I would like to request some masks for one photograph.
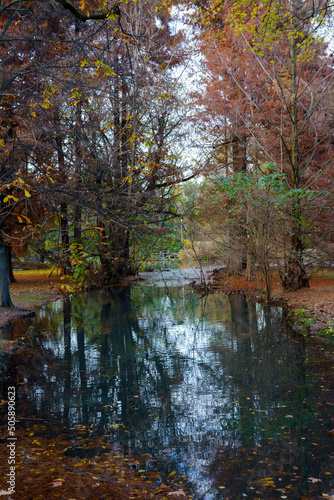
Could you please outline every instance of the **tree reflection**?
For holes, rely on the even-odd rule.
[[[17,354],[11,357],[10,383],[25,381],[19,388],[20,411],[66,427],[71,432],[79,426],[85,426],[76,442],[78,447],[85,431],[92,438],[97,434],[121,445],[126,454],[150,454],[155,465],[166,476],[176,470],[186,476],[200,496],[210,489],[211,498],[241,498],[244,493],[251,497],[276,498],[278,491],[288,487],[298,495],[304,494],[310,476],[318,474],[325,459],[309,442],[312,432],[328,437],[321,429],[318,417],[305,403],[306,398],[320,399],[311,385],[304,339],[290,332],[280,311],[259,306],[242,295],[214,295],[202,298],[180,289],[131,288],[127,287],[90,294],[77,294],[73,301],[65,300],[62,308],[53,304],[53,315],[42,313],[35,323],[44,332],[33,348],[34,357],[25,365]],[[300,478],[292,487],[291,482],[297,473]]]

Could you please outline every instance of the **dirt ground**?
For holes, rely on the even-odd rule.
[[[0,308],[0,327],[16,319],[31,316],[36,309],[62,296],[62,292],[67,282],[64,278],[54,272],[52,273],[47,270],[31,270],[27,271],[14,271],[17,283],[10,284],[10,292],[12,301],[16,309],[8,308]]]

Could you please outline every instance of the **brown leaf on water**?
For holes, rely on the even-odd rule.
[[[182,496],[186,497],[186,495],[183,490],[178,490],[174,492],[168,492],[167,495],[169,496],[182,497]]]
[[[63,486],[63,482],[62,481],[64,480],[55,480],[52,484],[51,486],[52,488],[56,487]]]

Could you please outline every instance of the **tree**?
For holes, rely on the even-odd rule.
[[[94,266],[95,277],[96,259],[100,260],[100,284],[106,284],[132,271],[130,248],[140,231],[159,231],[158,226],[171,206],[173,185],[184,180],[175,155],[171,153],[171,138],[181,123],[177,106],[177,88],[175,80],[168,73],[182,59],[182,51],[176,49],[182,37],[171,33],[169,11],[160,3],[131,2],[104,13],[91,14],[88,10],[97,12],[102,2],[90,3],[60,2],[41,2],[38,12],[29,2],[20,2],[13,14],[9,2],[4,8],[9,22],[3,28],[3,46],[9,57],[4,57],[2,97],[6,91],[11,100],[11,137],[13,176],[21,175],[25,183],[30,182],[35,193],[34,202],[46,207],[43,220],[31,219],[30,230],[43,230],[48,220],[55,220],[54,214],[58,213],[60,237],[59,262],[64,272],[71,272],[71,265],[86,259],[84,267]],[[15,23],[18,18],[20,22],[20,38]],[[82,22],[99,19],[99,24]],[[151,98],[160,103],[153,107]],[[17,59],[12,57],[13,52],[20,55]]]
[[[287,187],[293,191],[289,211],[286,215],[291,221],[290,243],[284,256],[284,264],[281,269],[281,282],[286,289],[295,289],[309,285],[305,267],[305,246],[311,230],[310,224],[303,224],[312,215],[313,226],[317,224],[319,214],[303,198],[303,189],[321,191],[322,186],[321,180],[333,174],[332,124],[328,119],[327,115],[333,90],[334,76],[330,59],[326,53],[326,46],[315,32],[314,26],[320,23],[322,14],[315,11],[312,15],[312,5],[304,4],[302,12],[294,2],[285,5],[279,2],[259,4],[255,2],[249,5],[242,1],[233,4],[222,13],[218,7],[214,15],[217,29],[205,32],[203,39],[203,50],[206,57],[206,67],[211,79],[207,84],[206,103],[212,96],[212,88],[220,95],[221,106],[215,108],[216,116],[209,115],[209,129],[219,136],[225,122],[225,138],[216,141],[220,151],[224,148],[228,166],[234,156],[229,151],[233,142],[233,129],[237,120],[238,136],[244,138],[247,168],[255,170],[267,161],[274,165],[277,172],[286,173]]]
[[[12,307],[9,292],[5,258],[6,252],[4,245],[4,227],[12,216],[16,207],[26,201],[29,194],[29,186],[27,182],[28,165],[36,150],[36,136],[35,141],[25,132],[29,116],[36,116],[35,112],[28,107],[31,103],[31,96],[38,96],[42,86],[39,77],[49,71],[51,66],[51,58],[42,59],[46,52],[45,47],[51,54],[51,48],[57,35],[59,26],[51,3],[39,2],[40,11],[32,2],[3,0],[0,6],[1,19],[0,24],[1,66],[1,80],[0,89],[1,109],[0,120],[1,128],[0,147],[1,165],[0,169],[1,185],[0,227],[1,231],[0,244],[0,265],[2,270],[0,280],[1,306]],[[82,21],[90,19],[104,19],[118,15],[112,10],[91,16],[87,13],[82,13],[68,2],[57,2]],[[25,195],[16,197],[12,193],[12,189],[23,188]],[[53,33],[51,39],[41,36],[42,30]],[[31,151],[31,141],[35,142]],[[99,7],[100,3],[96,1],[95,6]],[[20,187],[16,179],[21,181]],[[43,72],[38,71],[43,67]],[[42,138],[37,135],[37,140]]]

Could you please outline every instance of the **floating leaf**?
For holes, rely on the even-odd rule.
[[[63,483],[64,479],[58,479],[54,480],[51,486],[52,487],[56,487],[63,486]]]
[[[185,497],[186,495],[183,490],[178,490],[174,492],[168,492],[167,495],[170,496],[179,496],[177,497],[183,496]]]

